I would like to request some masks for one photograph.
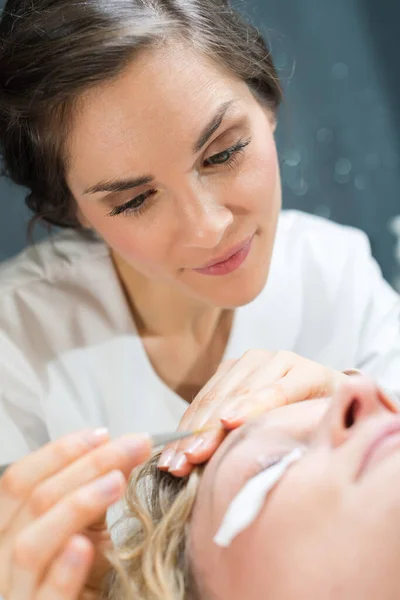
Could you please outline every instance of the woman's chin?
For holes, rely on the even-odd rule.
[[[214,305],[222,308],[231,309],[237,308],[245,305],[251,302],[260,294],[264,287],[267,279],[267,272],[264,277],[260,277],[260,272],[255,279],[254,274],[249,273],[237,278],[229,280],[228,278],[221,278],[220,285],[214,285],[212,292],[212,297],[209,297],[209,301]]]

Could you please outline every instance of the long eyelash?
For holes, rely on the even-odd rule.
[[[148,208],[150,208],[151,202],[147,199],[156,193],[156,190],[151,190],[138,196],[145,196],[145,200],[140,205],[136,207],[134,205],[137,201],[138,197],[134,198],[121,206],[114,207],[108,214],[108,216],[117,216],[122,214],[126,216],[134,215],[139,216],[145,213]],[[226,166],[230,168],[234,168],[237,166],[240,154],[244,154],[245,148],[251,143],[251,138],[244,140],[238,140],[240,142],[216,155],[226,152],[231,153],[227,161],[220,163],[212,164],[207,167],[222,167]]]
[[[124,204],[120,206],[115,207],[107,214],[110,216],[117,216],[122,214],[125,216],[132,215],[139,216],[145,212],[149,208],[151,204],[151,200],[148,199],[155,194],[157,190],[150,190],[150,191],[143,193]],[[136,207],[134,206],[140,196],[145,196],[144,201],[140,205]]]
[[[245,140],[240,140],[234,145],[208,158],[208,160],[225,152],[230,153],[230,157],[225,162],[206,165],[206,168],[212,168],[228,166],[228,167],[233,168],[237,166],[239,158],[239,156],[245,152],[245,148],[250,144],[252,138],[249,138]]]

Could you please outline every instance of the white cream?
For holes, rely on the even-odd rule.
[[[284,474],[290,465],[299,460],[303,455],[305,451],[303,448],[297,447],[276,464],[268,468],[249,480],[232,501],[229,506],[218,531],[214,538],[214,542],[219,546],[224,547],[228,547],[236,536],[250,526],[257,518],[262,508],[269,493]]]

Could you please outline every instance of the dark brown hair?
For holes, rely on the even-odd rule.
[[[79,227],[75,204],[66,182],[65,142],[72,119],[74,107],[81,94],[90,88],[117,76],[141,49],[177,36],[190,43],[245,82],[259,99],[275,110],[281,99],[281,92],[269,49],[257,29],[249,23],[224,0],[7,0],[0,23],[0,150],[4,165],[4,171],[14,182],[28,188],[26,202],[36,218],[65,227]]]

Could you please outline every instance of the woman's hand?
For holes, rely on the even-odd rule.
[[[208,460],[221,442],[227,431],[235,428],[251,417],[274,408],[295,402],[322,397],[331,396],[339,384],[347,380],[347,375],[304,358],[293,353],[284,351],[275,353],[264,350],[250,350],[237,360],[223,362],[215,374],[200,392],[188,408],[179,425],[180,430],[191,430],[215,425],[216,429],[173,445],[163,451],[159,464],[160,468],[169,471],[178,476],[186,476],[194,466]]]
[[[105,575],[110,567],[101,552],[111,547],[111,541],[104,525],[104,519],[107,508],[121,497],[132,468],[149,458],[151,451],[151,440],[145,436],[130,435],[110,443],[106,430],[96,430],[72,434],[47,445],[17,462],[8,469],[0,480],[0,595],[6,600],[71,600],[97,598]]]

